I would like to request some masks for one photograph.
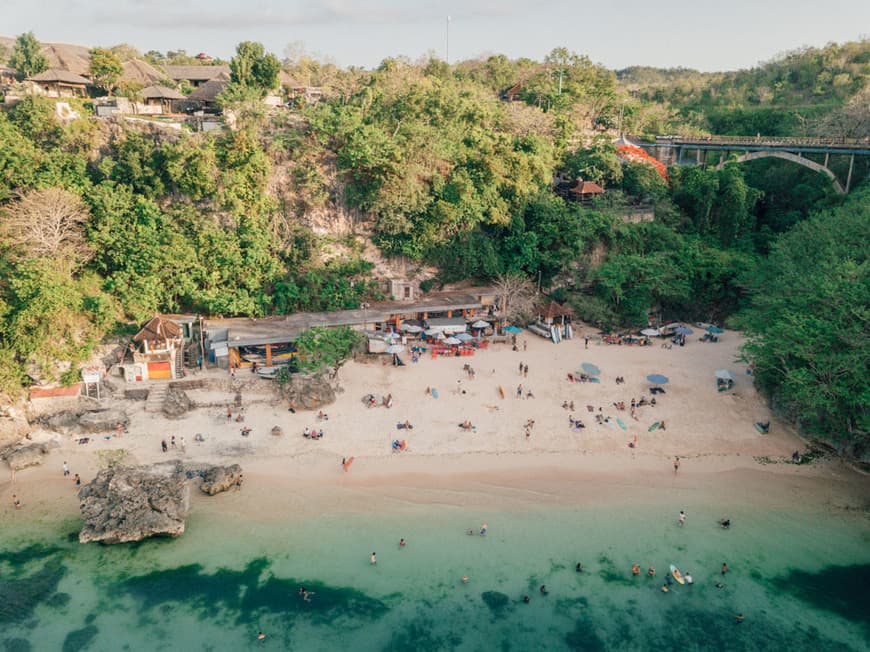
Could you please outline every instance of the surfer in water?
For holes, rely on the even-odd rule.
[[[640,565],[636,563],[632,566],[631,572],[632,570],[632,575],[637,576],[640,574]]]
[[[548,591],[545,584],[544,586],[542,583],[539,590],[542,595],[548,595]]]
[[[724,529],[729,529],[730,527],[731,522],[730,518],[722,518],[719,523],[721,528]]]
[[[576,565],[575,570],[576,573],[582,573],[583,571],[583,567],[582,563],[578,562]]]
[[[487,533],[487,524],[483,523],[480,528],[479,532],[480,536],[485,536]]]

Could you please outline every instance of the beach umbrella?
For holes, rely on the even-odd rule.
[[[716,334],[720,334],[724,333],[724,329],[714,326],[709,326],[705,329],[707,333]]]
[[[583,371],[592,376],[596,376],[601,374],[599,367],[592,363],[584,362],[580,365]]]
[[[410,333],[420,333],[424,329],[421,327],[413,324],[403,323],[400,328],[402,331]]]
[[[388,332],[383,335],[384,340],[398,339],[400,338],[399,334],[398,334],[394,332]]]
[[[400,344],[391,344],[386,349],[386,353],[391,354],[396,354],[404,351],[404,346]]]
[[[449,337],[444,340],[444,344],[451,345],[457,345],[461,343],[461,340],[458,339],[454,337]]]
[[[687,327],[683,326],[680,326],[675,329],[674,330],[675,333],[683,335],[689,335],[695,332],[691,329]]]
[[[648,328],[640,331],[642,335],[644,335],[650,337],[656,336],[660,335],[660,334],[659,330],[652,328]]]
[[[492,325],[488,322],[483,320],[477,320],[472,324],[472,328],[482,329],[484,328],[488,328]]]
[[[668,377],[660,374],[651,374],[647,376],[647,380],[652,383],[659,385],[663,385],[668,383],[669,381]]]
[[[504,328],[504,331],[508,333],[514,334],[518,334],[522,332],[523,331],[519,328],[515,326],[511,325]]]
[[[729,380],[734,381],[734,376],[729,370],[725,369],[719,369],[715,371],[715,377],[719,379],[725,380]]]
[[[463,333],[456,334],[453,338],[464,342],[469,341],[474,339],[473,336],[463,332]]]
[[[425,331],[425,334],[430,337],[434,337],[443,336],[442,330],[438,329],[430,329]]]

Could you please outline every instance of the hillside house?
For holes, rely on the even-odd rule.
[[[230,70],[229,66],[223,65],[168,65],[164,67],[170,79],[177,83],[184,81],[188,83],[194,88],[198,88],[213,80],[225,78],[226,80],[230,79]]]
[[[187,98],[188,103],[193,105],[202,110],[214,113],[218,111],[216,98],[226,87],[230,83],[229,76],[221,76],[218,78],[212,79],[207,81],[195,89]]]
[[[58,69],[50,69],[26,79],[37,94],[55,98],[68,97],[87,97],[91,82],[87,79],[74,73]]]
[[[176,112],[175,108],[180,103],[187,101],[186,97],[173,89],[159,85],[153,85],[145,88],[140,92],[144,101],[144,106],[141,106],[139,112],[147,114],[170,114]]]

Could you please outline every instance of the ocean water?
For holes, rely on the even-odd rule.
[[[215,511],[195,511],[182,538],[115,546],[77,544],[78,521],[4,528],[0,532],[0,650],[363,650],[868,650],[870,643],[870,523],[861,512],[772,511],[753,507],[730,512],[734,527],[726,531],[717,526],[718,513],[693,505],[686,528],[677,527],[675,514],[644,506],[563,507],[490,511],[432,504],[404,509],[401,513],[331,514],[280,521],[221,515]],[[670,563],[694,575],[694,586],[673,586],[667,595],[659,590]],[[655,565],[658,577],[631,577],[630,567]],[[467,535],[485,520],[487,536]],[[314,594],[308,603],[297,594],[302,585]],[[369,563],[371,552],[377,552],[377,566]],[[582,562],[585,572],[575,573],[575,563]]]

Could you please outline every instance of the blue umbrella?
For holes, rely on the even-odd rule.
[[[511,325],[504,328],[504,331],[508,333],[515,334],[521,333],[522,331],[521,329],[515,326]]]
[[[600,375],[601,373],[600,369],[594,364],[587,362],[582,362],[581,367],[584,371],[590,375],[595,376]]]
[[[675,333],[683,335],[689,335],[693,333],[693,330],[689,328],[682,326],[680,326],[675,329],[674,330]]]
[[[659,385],[663,385],[668,383],[669,381],[668,377],[660,374],[651,374],[647,376],[647,380],[652,383]]]
[[[473,336],[472,336],[467,333],[459,333],[453,336],[453,337],[461,341],[469,341],[474,339]]]
[[[716,334],[720,334],[724,333],[724,329],[714,326],[710,326],[705,329],[707,333]]]

